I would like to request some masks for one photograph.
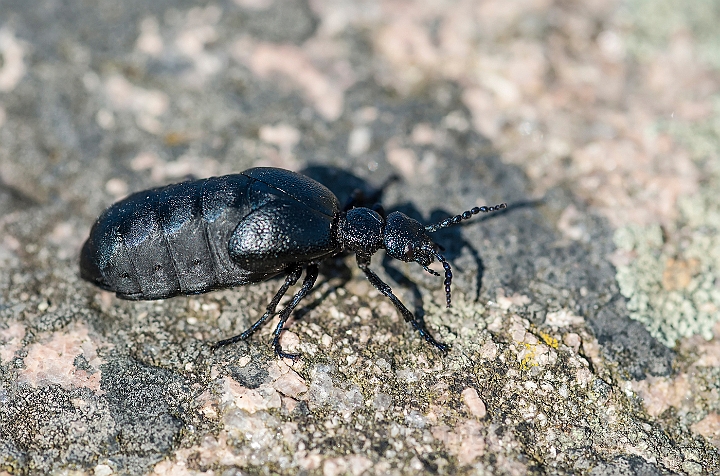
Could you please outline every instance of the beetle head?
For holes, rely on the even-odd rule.
[[[436,245],[427,234],[424,226],[417,221],[400,212],[395,211],[387,215],[383,239],[383,244],[388,255],[395,259],[408,262],[417,262],[425,267],[431,264],[434,260],[436,253]]]
[[[440,274],[427,267],[436,259],[442,263],[445,273],[445,287],[447,307],[450,307],[452,274],[451,266],[438,251],[438,245],[434,243],[427,233],[427,228],[415,220],[400,212],[395,211],[387,216],[383,242],[387,253],[391,257],[402,261],[419,263],[428,273],[438,276]]]
[[[445,278],[444,282],[447,307],[451,305],[451,293],[452,271],[451,266],[438,251],[438,247],[427,234],[445,228],[455,225],[481,212],[486,213],[506,208],[507,204],[503,203],[495,206],[489,206],[475,207],[460,214],[446,219],[438,223],[424,226],[415,220],[400,212],[394,212],[387,216],[383,243],[387,253],[393,258],[409,262],[414,261],[420,264],[428,272],[435,275],[440,275],[427,267],[436,259],[443,265]]]

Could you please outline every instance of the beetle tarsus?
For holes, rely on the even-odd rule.
[[[290,359],[293,361],[296,361],[300,359],[301,355],[298,353],[290,353],[283,351],[279,343],[278,344],[274,346],[275,352],[278,357],[285,359],[285,358]]]
[[[450,349],[449,345],[438,341],[428,332],[426,328],[423,320],[419,319],[414,319],[411,323],[413,326],[425,340],[427,342],[435,347],[440,350],[443,354],[447,354]]]

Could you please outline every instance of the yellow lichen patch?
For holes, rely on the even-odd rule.
[[[548,345],[538,342],[536,338],[533,337],[534,342],[522,342],[518,344],[522,346],[517,356],[521,371],[522,370],[528,370],[533,367],[544,367],[556,364],[558,353]]]
[[[533,367],[537,366],[541,367],[554,364],[557,359],[557,354],[556,350],[559,346],[558,340],[547,333],[538,331],[536,334],[525,329],[530,325],[517,321],[512,324],[509,330],[510,335],[516,346],[517,352],[517,359],[521,370],[528,370]]]
[[[539,365],[534,359],[535,355],[535,351],[537,346],[533,344],[523,343],[521,344],[526,348],[518,356],[520,359],[520,368],[523,370],[528,370],[532,367]]]
[[[559,341],[546,332],[539,331],[538,334],[541,338],[546,344],[554,349],[558,349],[559,345]]]

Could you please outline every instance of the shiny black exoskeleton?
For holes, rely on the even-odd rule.
[[[298,304],[311,290],[318,275],[318,262],[344,251],[355,253],[358,264],[374,287],[390,299],[406,321],[410,322],[425,340],[442,351],[447,351],[448,346],[435,340],[427,330],[422,320],[417,319],[369,267],[372,255],[382,248],[394,259],[418,262],[428,273],[439,274],[427,267],[436,259],[444,265],[446,300],[450,307],[451,267],[427,233],[456,224],[476,214],[505,208],[505,204],[489,207],[477,207],[433,225],[425,226],[401,212],[385,213],[349,204],[341,211],[337,197],[323,185],[301,174],[277,168],[253,168],[242,173],[181,183],[136,193],[111,206],[96,221],[82,249],[80,261],[81,277],[123,299],[148,300],[200,293],[263,281],[281,273],[286,275],[285,281],[268,306],[263,316],[242,334],[216,343],[215,348],[246,339],[271,317],[283,295],[299,279],[304,267],[306,275],[300,290],[280,313],[280,321],[274,332],[273,346],[278,356],[296,359],[299,355],[283,352],[279,342],[280,334],[287,319]]]

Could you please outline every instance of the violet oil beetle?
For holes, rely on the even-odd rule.
[[[418,263],[430,274],[441,276],[428,266],[437,259],[443,266],[447,307],[451,302],[452,269],[428,234],[456,224],[477,214],[506,208],[506,204],[477,207],[435,224],[425,226],[401,212],[384,213],[381,208],[354,207],[353,200],[341,209],[337,197],[319,182],[298,173],[276,168],[252,168],[241,173],[186,182],[135,193],[111,206],[97,218],[81,251],[80,275],[84,279],[127,300],[149,300],[196,294],[259,282],[284,273],[285,280],[261,317],[243,333],[214,344],[215,348],[247,339],[274,314],[281,298],[299,279],[304,268],[305,277],[301,287],[282,311],[273,338],[274,350],[279,357],[297,359],[300,355],[282,351],[280,335],[287,320],[300,301],[311,291],[318,275],[318,262],[345,251],[354,253],[359,267],[378,291],[387,296],[406,321],[429,343],[445,353],[449,346],[436,340],[427,330],[423,321],[414,316],[370,267],[371,257],[382,248],[393,259]]]

